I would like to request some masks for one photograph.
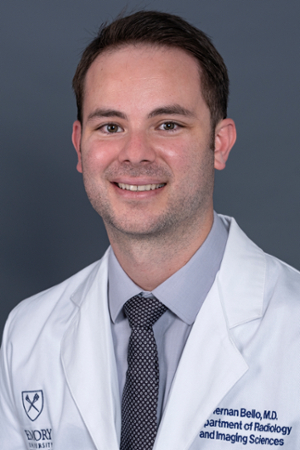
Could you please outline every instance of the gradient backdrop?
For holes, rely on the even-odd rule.
[[[0,230],[0,333],[10,310],[22,299],[61,281],[100,257],[108,245],[102,221],[90,206],[83,189],[81,175],[75,171],[76,157],[70,140],[72,121],[76,118],[75,102],[71,89],[71,80],[82,50],[93,37],[101,22],[114,18],[126,4],[118,0],[0,0],[1,101],[0,140],[1,149],[0,176],[1,225]],[[296,0],[162,0],[158,1],[130,1],[126,3],[128,12],[140,9],[155,9],[178,14],[208,33],[227,63],[231,80],[231,90],[229,114],[237,123],[238,139],[225,171],[216,173],[215,208],[218,212],[233,215],[249,236],[266,251],[300,269],[299,234],[300,213],[299,209],[300,187],[300,124],[300,53],[300,2]]]

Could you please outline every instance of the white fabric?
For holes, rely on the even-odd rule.
[[[154,335],[156,340],[159,362],[159,392],[157,414],[158,424],[159,424],[168,399],[169,393],[184,347],[197,315],[208,293],[212,286],[222,261],[228,237],[228,231],[223,222],[214,211],[214,221],[211,229],[205,241],[188,262],[176,272],[151,292],[142,292],[143,297],[153,296],[163,303],[168,309],[158,321],[153,326]],[[125,383],[127,368],[128,345],[131,331],[128,321],[123,311],[123,306],[129,298],[141,293],[141,289],[125,273],[111,250],[108,256],[108,300],[110,315],[112,322],[112,331],[118,375],[120,396],[122,397],[123,390]]]
[[[234,442],[234,449],[281,447],[285,450],[300,449],[300,369],[299,351],[300,347],[300,273],[263,252],[244,235],[233,219],[222,219],[231,222],[227,246],[219,273],[197,317],[182,355],[159,428],[154,450],[208,450],[229,449]],[[102,259],[56,287],[28,299],[17,306],[10,315],[5,329],[0,364],[0,447],[9,450],[40,448],[52,448],[56,450],[118,450],[120,435],[120,403],[117,374],[107,303],[107,253]],[[34,404],[41,413],[29,407],[36,394],[40,397]]]

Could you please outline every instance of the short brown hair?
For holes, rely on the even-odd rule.
[[[98,34],[84,51],[73,79],[73,88],[76,96],[78,120],[82,122],[82,110],[84,90],[84,84],[86,73],[93,62],[103,51],[127,45],[139,43],[179,48],[190,54],[199,61],[201,76],[201,90],[210,112],[213,131],[218,122],[227,116],[227,108],[229,89],[229,80],[226,66],[222,58],[206,34],[193,26],[178,16],[156,11],[140,11],[128,16],[118,18],[109,25],[103,24],[100,28]]]

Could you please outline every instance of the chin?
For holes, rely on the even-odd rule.
[[[107,230],[111,230],[112,233],[116,233],[133,238],[140,239],[147,238],[156,237],[162,234],[166,231],[166,223],[160,220],[158,221],[142,220],[140,221],[136,220],[133,222],[126,220],[116,220],[116,218],[102,216],[104,222],[106,226]]]

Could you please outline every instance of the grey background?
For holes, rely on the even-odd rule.
[[[75,170],[76,158],[70,139],[72,122],[76,116],[75,103],[71,89],[71,80],[81,52],[94,35],[101,21],[113,19],[126,4],[117,0],[0,0],[1,97],[0,143],[1,147],[0,174],[0,203],[1,207],[0,230],[0,333],[9,311],[22,299],[61,281],[100,257],[108,245],[103,224],[89,204],[83,189],[81,177]],[[300,2],[295,0],[163,0],[146,2],[127,1],[128,12],[142,8],[156,9],[181,15],[210,35],[227,64],[231,80],[231,90],[229,114],[237,123],[238,139],[225,172],[216,173],[215,209],[219,212],[233,215],[249,236],[266,251],[300,269],[299,238],[300,154],[299,150],[300,134],[299,128],[300,30],[299,24]]]

